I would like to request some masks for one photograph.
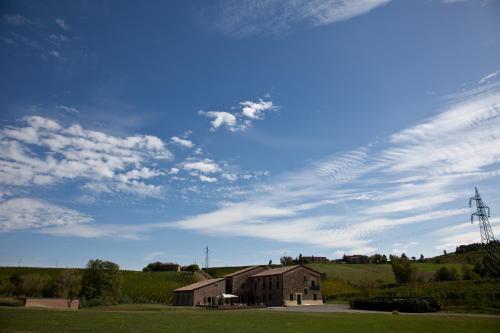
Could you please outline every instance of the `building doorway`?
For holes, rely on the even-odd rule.
[[[302,295],[300,294],[296,294],[296,297],[297,305],[301,305],[301,303]]]

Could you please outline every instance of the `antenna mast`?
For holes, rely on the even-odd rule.
[[[472,201],[475,201],[477,210],[471,216],[471,223],[474,223],[474,217],[476,216],[478,220],[480,228],[481,239],[485,252],[485,257],[484,262],[488,269],[496,276],[500,276],[500,264],[499,245],[495,238],[488,219],[490,216],[490,208],[484,204],[476,186],[475,188],[475,195],[469,199],[469,206],[472,207]]]

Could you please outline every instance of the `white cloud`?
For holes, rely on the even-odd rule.
[[[56,106],[56,109],[72,114],[77,114],[81,112],[76,108],[68,106],[63,105],[60,105]]]
[[[92,223],[93,219],[77,211],[61,207],[39,200],[28,198],[16,198],[0,202],[0,231],[8,231],[28,229],[39,229],[65,226]]]
[[[190,140],[181,138],[176,136],[175,136],[171,138],[171,142],[175,144],[177,144],[187,148],[193,148],[194,146],[194,145]]]
[[[110,190],[136,194],[140,196],[158,196],[161,190],[157,185],[147,184],[140,180],[150,179],[162,175],[161,171],[148,167],[160,161],[172,159],[172,155],[162,140],[154,136],[140,135],[121,137],[111,136],[101,132],[83,129],[79,124],[74,124],[68,127],[63,127],[55,120],[38,116],[32,116],[21,119],[22,126],[7,126],[0,130],[0,185],[13,186],[47,185],[69,180],[84,179],[91,183],[100,183],[100,188],[92,185],[83,187],[90,190],[96,189],[100,192],[109,192],[102,190],[103,185]]]
[[[231,132],[244,131],[251,127],[253,121],[264,119],[265,111],[274,111],[278,109],[271,100],[264,100],[260,99],[257,101],[244,101],[239,103],[238,108],[242,111],[234,114],[224,111],[199,111],[199,114],[213,119],[211,122],[211,131],[215,131],[219,127],[223,126]]]
[[[500,71],[495,71],[485,76],[478,81],[478,84],[489,83],[487,82],[491,81],[497,77],[500,73]]]
[[[61,29],[65,30],[69,30],[70,28],[70,27],[63,19],[57,18],[56,20],[55,18],[55,22]]]
[[[207,176],[203,175],[199,175],[199,179],[203,182],[205,182],[212,183],[217,182],[217,178]]]
[[[251,119],[262,119],[264,116],[264,112],[267,111],[276,109],[275,105],[274,107],[272,101],[266,101],[260,100],[257,102],[248,101],[240,102],[240,104],[242,108],[242,114],[246,117],[250,118]]]
[[[386,4],[391,0],[289,0],[285,1],[265,0],[246,1],[232,0],[225,0],[212,12],[213,16],[208,18],[211,22],[215,21],[215,26],[225,34],[235,37],[245,37],[255,35],[279,35],[299,27],[328,25],[336,22],[350,19],[356,16],[364,14],[379,6]]]
[[[183,169],[190,171],[198,171],[204,173],[213,173],[217,172],[221,170],[218,164],[215,162],[209,159],[199,160],[201,161],[192,162],[188,162],[183,165]]]
[[[199,114],[213,119],[211,122],[212,127],[211,129],[212,131],[220,127],[220,126],[224,126],[231,131],[233,131],[237,130],[236,124],[237,122],[236,116],[230,113],[222,111],[207,111],[209,112],[200,111]]]

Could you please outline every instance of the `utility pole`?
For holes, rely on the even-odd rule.
[[[476,216],[479,222],[481,238],[481,242],[483,245],[485,254],[484,263],[486,266],[494,276],[500,276],[500,247],[498,242],[495,238],[488,219],[490,216],[490,208],[484,204],[476,186],[475,191],[475,195],[469,199],[469,206],[472,207],[472,201],[475,201],[477,210],[471,216],[471,223],[474,223],[474,217]]]
[[[206,246],[205,251],[205,268],[209,268],[209,250],[208,246]]]

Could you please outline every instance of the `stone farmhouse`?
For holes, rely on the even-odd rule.
[[[320,286],[320,273],[308,267],[301,265],[295,265],[269,269],[264,266],[255,266],[246,268],[227,275],[222,278],[205,280],[174,290],[174,305],[205,306],[221,305],[226,297],[234,298],[235,303],[249,305],[279,306],[316,305],[323,304]]]

